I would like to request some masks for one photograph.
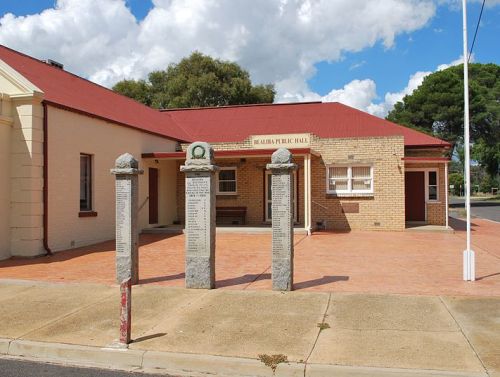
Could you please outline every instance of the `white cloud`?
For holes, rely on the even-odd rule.
[[[331,91],[321,99],[325,102],[340,102],[359,109],[366,109],[376,97],[376,85],[374,81],[370,79],[366,79],[364,80],[354,80],[347,84],[341,89]]]
[[[340,89],[333,89],[327,94],[323,96],[311,91],[305,86],[295,80],[288,80],[280,88],[283,94],[280,98],[281,102],[296,102],[311,101],[334,102],[340,102],[344,104],[367,112],[380,117],[385,117],[398,101],[401,101],[405,96],[410,94],[421,85],[425,77],[434,72],[431,71],[418,71],[410,76],[407,85],[400,92],[389,92],[384,95],[383,101],[377,102],[376,83],[372,79],[354,80],[346,84]],[[461,57],[447,64],[442,64],[437,67],[436,71],[442,70],[452,66],[463,63],[463,58]],[[292,91],[291,88],[299,88],[299,91]],[[474,61],[474,54],[471,60]]]
[[[410,77],[406,87],[400,91],[395,93],[389,92],[385,94],[383,102],[376,104],[372,103],[365,109],[370,113],[384,118],[387,114],[394,106],[397,102],[402,100],[404,96],[411,94],[412,92],[422,84],[424,78],[433,72],[427,71],[419,71],[410,76]]]
[[[321,100],[326,102],[331,101],[338,101],[350,106],[354,107],[380,117],[385,117],[389,111],[391,111],[396,103],[402,100],[404,96],[412,94],[414,90],[418,88],[422,83],[425,77],[432,73],[432,71],[418,71],[410,76],[407,84],[405,88],[398,92],[390,92],[386,93],[382,102],[374,103],[377,98],[376,91],[376,85],[374,81],[369,79],[361,80],[354,80],[347,84],[341,90],[333,90],[326,96],[317,96],[316,100]],[[463,56],[447,64],[441,64],[436,69],[437,72],[455,65],[462,64]],[[314,98],[314,93],[309,93],[310,98]],[[472,55],[471,61],[474,61],[474,55]]]
[[[121,1],[113,0],[88,0],[84,1],[66,0],[59,0],[55,9],[49,9],[35,15],[15,17],[11,14],[7,14],[0,18],[0,43],[10,47],[40,58],[50,58],[60,61],[76,73],[86,76],[90,76],[102,68],[116,65],[123,56],[134,50],[132,45],[133,35],[137,32],[138,26],[134,17]]]
[[[349,68],[350,71],[360,68],[366,64],[367,63],[364,59],[363,61],[354,63],[352,64],[351,65]]]
[[[437,67],[437,70],[440,71],[456,65],[463,64],[463,53],[460,57],[447,64],[442,64]],[[471,63],[475,61],[475,57],[473,52],[470,56],[470,61]]]
[[[253,80],[259,83],[275,82],[278,92],[278,100],[283,101],[292,98],[308,98],[317,96],[309,90],[306,82],[315,72],[314,64],[321,61],[336,61],[346,52],[356,52],[380,42],[387,48],[393,47],[396,35],[413,31],[425,26],[435,13],[435,3],[430,0],[385,0],[381,2],[369,0],[252,0],[153,0],[154,7],[142,21],[138,22],[127,7],[125,0],[58,0],[55,7],[34,15],[17,17],[9,13],[0,18],[0,43],[40,58],[51,58],[64,63],[67,69],[108,86],[121,79],[143,77],[152,70],[161,69],[196,50],[220,58],[234,60],[250,71]],[[346,98],[352,89],[347,85],[339,92],[333,91],[331,95]],[[353,86],[367,83],[363,79]]]

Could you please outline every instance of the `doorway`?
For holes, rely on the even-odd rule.
[[[158,168],[149,168],[148,172],[149,174],[149,224],[158,224]]]
[[[426,221],[425,200],[425,171],[407,171],[405,174],[405,221],[419,221],[423,222]]]

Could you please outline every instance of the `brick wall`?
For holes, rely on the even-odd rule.
[[[312,223],[313,227],[319,222],[325,221],[327,229],[340,230],[404,230],[405,226],[404,211],[404,171],[402,159],[404,152],[404,144],[403,137],[364,138],[334,139],[326,139],[314,138],[312,148],[321,153],[321,157],[313,157],[311,162],[312,168]],[[374,176],[374,191],[373,195],[357,196],[337,196],[326,193],[326,166],[330,164],[369,164],[373,166]],[[342,206],[359,207],[358,213],[344,213]]]
[[[237,158],[235,159],[220,159],[215,161],[216,165],[222,167],[237,167],[237,195],[217,195],[216,200],[216,206],[221,207],[247,207],[246,225],[257,226],[264,224],[264,198],[265,189],[264,184],[266,164],[270,162],[270,158]],[[297,173],[297,181],[295,187],[298,188],[297,196],[298,220],[299,224],[303,224],[304,214],[304,200],[303,157],[295,157],[294,160],[299,166]],[[179,169],[182,162],[178,162],[177,171],[177,181],[178,217],[182,224],[185,222],[185,176]]]
[[[405,165],[402,159],[405,156],[442,156],[444,150],[405,150],[403,136],[360,138],[326,139],[312,135],[311,149],[319,154],[311,158],[312,206],[312,224],[313,228],[319,223],[325,222],[327,229],[344,231],[353,230],[393,230],[400,231],[405,229],[405,198],[404,177]],[[220,166],[237,166],[238,195],[217,195],[217,206],[247,206],[247,225],[262,225],[264,218],[264,176],[265,166],[271,158],[252,158],[238,159],[220,159],[215,162]],[[374,167],[374,193],[367,195],[355,195],[345,196],[326,194],[326,166],[331,164],[347,165],[368,164]],[[426,204],[428,223],[438,225],[445,225],[445,197],[444,164],[423,164],[407,163],[406,167],[438,167],[439,193],[439,202]],[[297,174],[299,187],[298,192],[299,224],[303,225],[304,213],[304,181],[303,158],[299,157],[295,159],[300,168]],[[177,178],[178,218],[184,223],[184,176],[178,169]],[[225,143],[211,143],[215,150],[251,149],[250,140],[241,142]],[[188,144],[183,144],[181,149],[186,150]]]

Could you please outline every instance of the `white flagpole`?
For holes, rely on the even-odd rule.
[[[464,138],[465,160],[465,178],[466,200],[467,232],[466,250],[463,253],[463,279],[467,281],[475,281],[475,258],[474,251],[471,250],[471,224],[470,201],[470,190],[471,186],[470,181],[470,151],[469,128],[469,101],[468,78],[468,54],[467,31],[467,23],[466,0],[462,0],[463,10],[463,58],[464,62],[463,66],[464,72]]]

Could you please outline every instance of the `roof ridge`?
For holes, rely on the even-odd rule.
[[[300,105],[318,104],[322,104],[322,101],[309,101],[307,102],[298,102],[276,103],[262,103],[250,104],[228,105],[218,106],[196,107],[174,108],[159,109],[160,112],[165,113],[178,111],[195,110],[219,109],[235,108],[248,107],[256,107],[277,106]]]

